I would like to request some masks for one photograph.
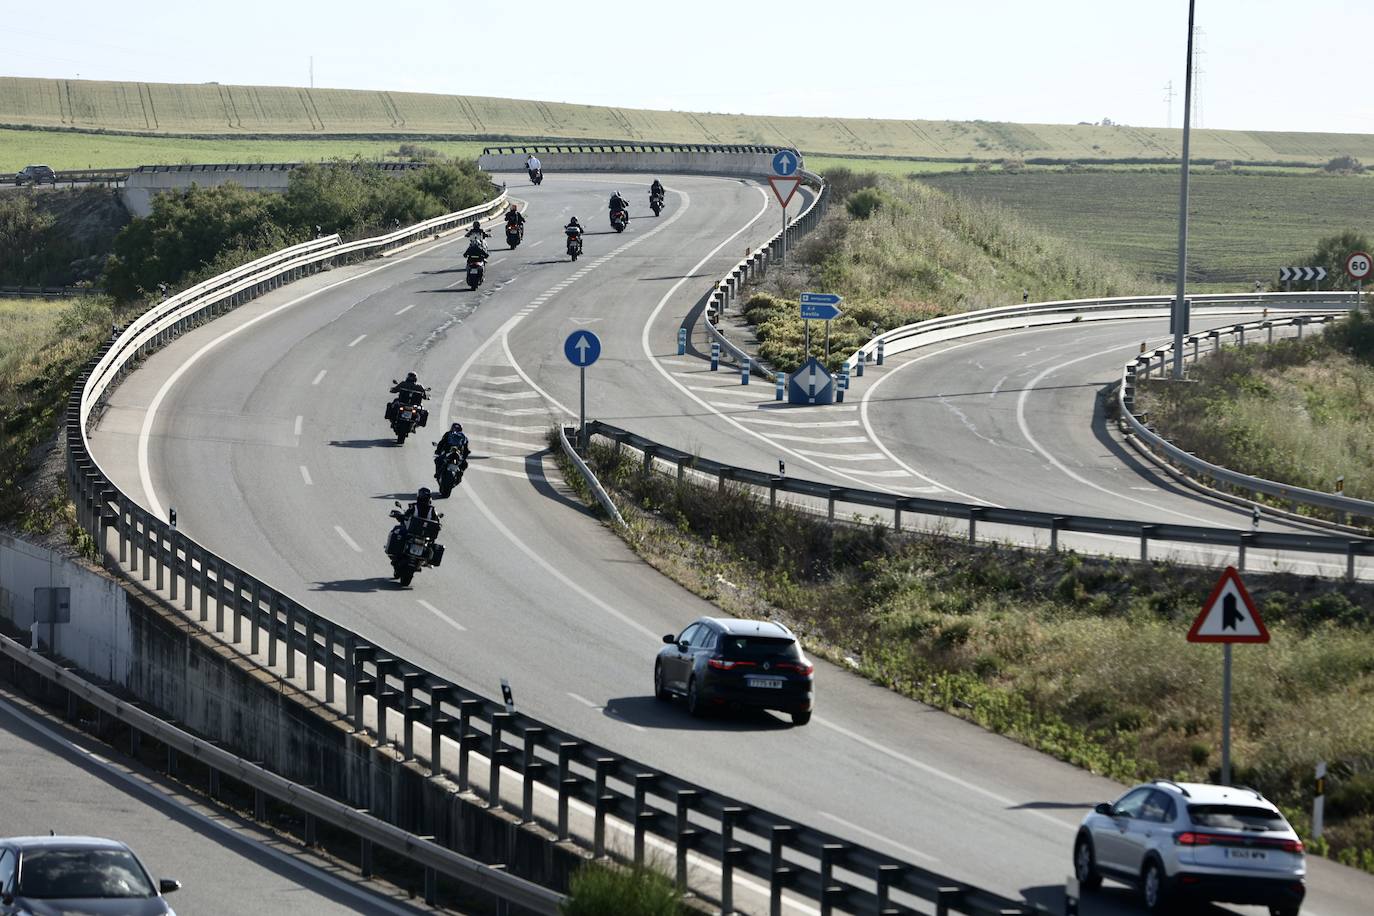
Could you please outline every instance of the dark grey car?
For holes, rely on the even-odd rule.
[[[14,916],[21,913],[43,916],[151,916],[175,913],[162,896],[180,888],[180,882],[166,878],[155,881],[135,854],[125,844],[109,839],[75,836],[32,836],[0,838],[0,916]]]
[[[15,181],[16,185],[27,183],[37,184],[45,182],[50,182],[56,185],[57,177],[53,169],[46,165],[29,165],[20,170],[16,175]]]
[[[714,706],[757,708],[789,713],[795,725],[803,725],[810,721],[814,707],[814,667],[804,655],[795,636],[785,625],[767,621],[704,617],[691,624],[678,635],[666,634],[654,668],[654,686],[656,698],[669,701],[674,694],[684,696],[691,715],[701,715]]]

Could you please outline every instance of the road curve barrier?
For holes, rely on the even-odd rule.
[[[772,174],[772,158],[778,151],[789,150],[801,158],[795,149],[779,146],[683,144],[529,144],[517,146],[487,147],[478,159],[479,166],[489,172],[518,172],[524,170],[527,155],[535,155],[540,159],[546,174],[562,171],[610,171],[705,174],[763,178]]]
[[[633,835],[633,861],[646,862],[646,840],[671,851],[679,883],[730,911],[738,894],[764,888],[775,913],[784,897],[864,912],[887,912],[893,904],[914,909],[934,901],[941,911],[985,916],[1035,913],[1036,907],[969,885],[748,804],[600,747],[434,674],[308,608],[265,581],[237,567],[139,505],[107,476],[90,451],[87,432],[105,393],[148,354],[184,332],[270,290],[312,272],[405,246],[505,206],[505,193],[483,205],[375,238],[342,244],[335,235],[279,251],[174,295],[115,335],[77,378],[66,409],[67,475],[78,520],[110,567],[163,593],[171,605],[225,641],[252,646],[247,656],[261,665],[258,649],[265,640],[267,667],[284,658],[284,677],[344,713],[357,730],[409,748],[422,729],[430,734],[430,774],[449,774],[444,753],[458,756],[456,780],[460,791],[478,790],[483,776],[472,763],[486,760],[485,788],[492,807],[510,807],[525,823],[541,822],[562,841],[573,840],[596,856],[629,854],[606,841],[608,823]],[[520,808],[502,801],[501,774],[515,773],[524,784]],[[535,785],[557,800],[552,820],[541,815]],[[591,822],[587,830],[572,831],[570,809]]]
[[[1181,449],[1157,433],[1147,422],[1148,418],[1136,412],[1135,395],[1138,381],[1157,373],[1160,378],[1167,377],[1174,352],[1172,342],[1149,353],[1143,353],[1125,366],[1117,395],[1121,418],[1138,444],[1159,461],[1209,488],[1222,490],[1254,500],[1259,493],[1287,505],[1290,513],[1296,515],[1300,507],[1328,513],[1339,523],[1368,526],[1374,522],[1374,502],[1300,487],[1243,474],[1209,462]],[[1251,342],[1263,339],[1272,342],[1276,328],[1292,328],[1300,338],[1305,327],[1336,320],[1331,314],[1267,318],[1190,335],[1185,339],[1184,362],[1221,351],[1224,339],[1233,338],[1243,346],[1249,333]],[[1202,341],[1208,341],[1206,349],[1201,348]]]
[[[1218,527],[1169,524],[1091,516],[1078,516],[933,499],[846,487],[724,464],[668,446],[599,421],[588,422],[589,437],[599,436],[620,447],[634,450],[642,454],[644,471],[659,470],[683,479],[689,470],[703,482],[713,482],[722,493],[728,484],[743,485],[768,496],[770,505],[777,505],[779,492],[809,499],[806,507],[818,512],[824,504],[826,517],[835,522],[839,505],[863,512],[878,509],[890,514],[892,528],[900,533],[913,517],[925,516],[966,522],[968,543],[976,543],[980,524],[1048,532],[1050,552],[1058,552],[1062,533],[1080,533],[1138,540],[1141,562],[1149,560],[1151,543],[1174,543],[1208,547],[1228,553],[1225,561],[1244,571],[1249,550],[1286,551],[1345,561],[1346,578],[1355,578],[1355,558],[1374,556],[1374,539],[1285,532],[1264,532]],[[873,523],[890,524],[875,517]]]

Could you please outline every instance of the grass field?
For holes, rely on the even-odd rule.
[[[1189,277],[1199,290],[1250,290],[1254,281],[1273,282],[1280,266],[1304,265],[1321,237],[1369,225],[1374,179],[1365,176],[1257,174],[1228,174],[1203,170],[1194,173],[1190,190]],[[1058,236],[1111,257],[1155,278],[1170,278],[1175,274],[1179,179],[1176,172],[1069,172],[1034,171],[1018,174],[989,171],[922,176],[923,181],[938,189],[998,203],[1026,221],[1043,226]]]
[[[837,117],[778,117],[646,110],[492,98],[375,91],[91,81],[0,77],[0,124],[163,133],[220,134],[440,134],[458,137],[550,138],[792,145],[805,153],[927,157],[947,160],[967,157],[994,160],[1010,156],[1075,160],[1177,158],[1181,144],[1181,130],[1119,126],[1013,124],[1004,122],[857,119]],[[1196,130],[1192,135],[1193,155],[1200,159],[1323,163],[1343,153],[1374,162],[1374,135]]]

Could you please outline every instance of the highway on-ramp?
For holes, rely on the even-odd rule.
[[[91,442],[102,465],[128,494],[161,512],[175,505],[181,529],[241,567],[392,652],[492,696],[507,677],[521,709],[569,731],[676,774],[955,877],[1000,891],[1049,899],[1064,879],[1075,825],[1085,808],[1116,793],[1114,785],[886,691],[833,666],[818,665],[818,712],[811,725],[797,729],[772,716],[689,719],[680,707],[653,700],[649,676],[660,636],[716,609],[650,569],[567,493],[543,448],[545,431],[577,408],[577,372],[562,356],[562,341],[577,328],[591,328],[603,339],[602,359],[588,371],[588,413],[668,442],[747,465],[772,460],[778,446],[817,473],[840,473],[806,452],[817,423],[858,422],[857,409],[816,414],[769,410],[771,386],[743,385],[675,352],[676,331],[714,277],[771,234],[773,211],[758,183],[719,178],[671,176],[667,209],[660,218],[637,214],[622,236],[605,226],[605,200],[616,186],[638,203],[651,176],[548,176],[541,187],[512,187],[528,204],[526,242],[508,252],[496,237],[486,285],[475,293],[463,288],[459,240],[430,244],[293,283],[184,336],[150,358],[117,389]],[[421,571],[410,590],[394,585],[382,549],[392,499],[408,499],[432,474],[429,444],[451,417],[462,421],[475,442],[472,471],[442,508],[448,552],[440,569]],[[435,389],[429,430],[398,448],[381,415],[389,382],[410,368]],[[1323,876],[1312,907],[1325,916],[1357,912],[1365,886]],[[584,258],[573,265],[563,254],[561,226],[575,212],[590,229]],[[751,398],[772,426],[728,416]],[[1084,912],[1131,912],[1110,894]]]

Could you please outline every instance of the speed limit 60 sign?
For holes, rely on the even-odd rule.
[[[1349,255],[1345,263],[1345,269],[1350,278],[1356,280],[1362,280],[1368,278],[1374,270],[1374,262],[1369,254],[1360,250]]]

